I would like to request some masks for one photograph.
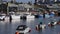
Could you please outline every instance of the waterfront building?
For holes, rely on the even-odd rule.
[[[35,0],[35,4],[39,4],[37,5],[42,4],[54,4],[54,2],[60,2],[60,0]]]
[[[33,6],[35,5],[24,4],[25,3],[21,4],[20,4],[8,3],[8,10],[7,8],[8,13],[12,11],[16,13],[25,12],[29,12],[33,10],[31,9],[35,8]]]
[[[6,13],[7,15],[7,6],[8,6],[6,1],[3,1],[1,0],[0,7],[0,13]]]

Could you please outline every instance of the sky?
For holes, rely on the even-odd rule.
[[[15,1],[20,2],[27,3],[28,1],[32,1],[33,4],[35,0],[17,0]],[[10,0],[2,0],[5,1],[12,1]]]

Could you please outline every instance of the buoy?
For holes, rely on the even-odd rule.
[[[60,22],[57,22],[57,24],[60,24]]]
[[[17,31],[16,34],[19,34]]]

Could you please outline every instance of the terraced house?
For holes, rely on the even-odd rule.
[[[54,4],[56,2],[60,2],[60,0],[35,0],[35,3],[40,4]]]

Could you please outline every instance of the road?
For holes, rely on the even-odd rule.
[[[58,20],[60,17],[56,17],[54,18],[50,18],[42,19],[44,18],[34,19],[22,20],[16,19],[18,20],[12,20],[12,22],[9,22],[9,20],[1,21],[0,22],[0,34],[15,34],[16,29],[18,25],[24,24],[30,27],[31,29],[31,30],[30,34],[59,34],[60,32],[60,25],[57,25],[51,28],[47,26],[48,22],[52,21],[53,19],[57,19],[53,21],[58,21]],[[41,22],[42,20],[43,24],[46,24],[46,28],[40,31],[36,31],[35,27],[38,23],[39,25],[40,20]]]

